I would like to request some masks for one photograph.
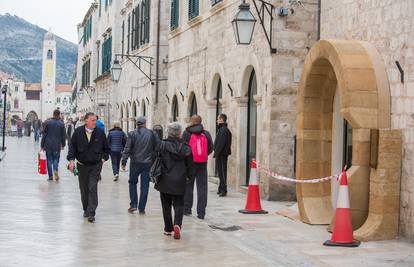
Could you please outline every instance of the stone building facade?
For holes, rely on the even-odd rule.
[[[402,130],[402,158],[400,204],[400,219],[399,230],[401,235],[414,239],[414,170],[413,166],[414,146],[414,68],[414,2],[409,0],[383,1],[369,0],[365,1],[351,0],[322,0],[321,39],[338,39],[367,41],[377,49],[385,66],[391,94],[391,128]],[[399,63],[404,72],[403,80],[396,62]]]
[[[253,35],[251,46],[236,45],[231,21],[237,12],[240,1],[225,0],[212,2],[208,1],[199,1],[199,13],[193,17],[188,8],[188,1],[175,1],[178,5],[178,24],[169,33],[168,95],[171,100],[167,114],[168,121],[178,120],[184,125],[188,124],[190,116],[194,113],[202,114],[204,126],[214,135],[216,130],[216,118],[219,112],[227,113],[229,127],[233,134],[232,155],[229,159],[229,185],[237,189],[248,184],[248,167],[251,158],[256,158],[261,165],[289,177],[294,177],[294,165],[296,105],[296,95],[301,67],[308,50],[316,40],[316,14],[297,7],[294,14],[286,17],[279,17],[273,13],[273,46],[278,48],[277,54],[272,54],[263,29],[258,21]],[[262,195],[267,199],[280,200],[294,200],[295,187],[263,176],[261,180]],[[269,1],[276,7],[281,7],[286,1]],[[214,163],[211,159],[209,170],[210,174],[214,175]],[[253,14],[258,18],[252,1],[248,1]],[[306,1],[313,5],[317,1]]]

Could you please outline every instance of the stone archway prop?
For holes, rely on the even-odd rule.
[[[353,131],[352,167],[348,171],[352,219],[354,228],[362,227],[362,232],[357,232],[359,236],[364,236],[369,240],[375,239],[382,230],[390,234],[381,236],[395,236],[398,224],[398,210],[394,208],[388,211],[380,200],[384,198],[392,202],[386,205],[394,206],[399,204],[399,190],[383,190],[388,184],[387,177],[378,178],[378,172],[393,176],[393,186],[399,185],[399,177],[400,169],[395,167],[401,159],[399,132],[390,130],[390,97],[389,86],[386,73],[379,54],[373,46],[365,42],[349,40],[321,40],[314,45],[305,60],[298,93],[297,106],[297,179],[309,179],[331,175],[332,126],[333,103],[336,87],[341,99],[341,114],[352,125]],[[296,188],[300,215],[302,221],[311,224],[329,224],[334,214],[331,204],[330,183],[320,183],[318,184],[298,184]],[[379,129],[379,140],[378,153],[371,156],[371,135],[372,129]],[[383,222],[392,218],[397,221],[393,226],[385,229],[381,222],[374,223],[371,218],[375,218]],[[392,151],[393,157],[398,161],[389,166],[381,157],[389,156],[387,149]],[[376,170],[371,169],[371,159],[378,157],[378,165]],[[393,141],[387,141],[390,137]]]

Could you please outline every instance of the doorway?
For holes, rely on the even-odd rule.
[[[247,118],[247,143],[246,160],[247,158],[246,167],[246,185],[250,184],[249,183],[250,169],[250,164],[251,160],[256,158],[256,154],[257,130],[257,105],[254,97],[257,93],[257,83],[256,74],[253,69],[249,79],[248,88],[248,95]]]

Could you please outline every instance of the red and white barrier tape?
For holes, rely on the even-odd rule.
[[[261,165],[257,164],[258,171],[276,179],[285,181],[289,182],[305,184],[308,183],[318,183],[322,182],[329,181],[335,178],[338,180],[340,176],[340,174],[330,176],[321,178],[305,180],[301,180],[285,177],[260,166]]]

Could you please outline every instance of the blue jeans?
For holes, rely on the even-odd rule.
[[[116,152],[112,151],[111,150],[110,155],[112,166],[113,174],[115,175],[119,175],[119,171],[121,162],[122,154],[121,152]]]
[[[145,211],[148,196],[149,186],[149,174],[151,163],[132,163],[131,161],[130,166],[129,183],[130,205],[131,208],[137,208],[137,205],[139,211]],[[138,180],[138,176],[142,177],[141,178],[139,205],[138,205],[137,186]]]
[[[49,177],[53,177],[53,170],[56,171],[58,171],[59,162],[60,158],[60,151],[46,151],[47,164],[47,168]]]
[[[39,136],[40,138],[39,131],[40,130],[34,130],[34,138],[36,142],[39,141]]]

